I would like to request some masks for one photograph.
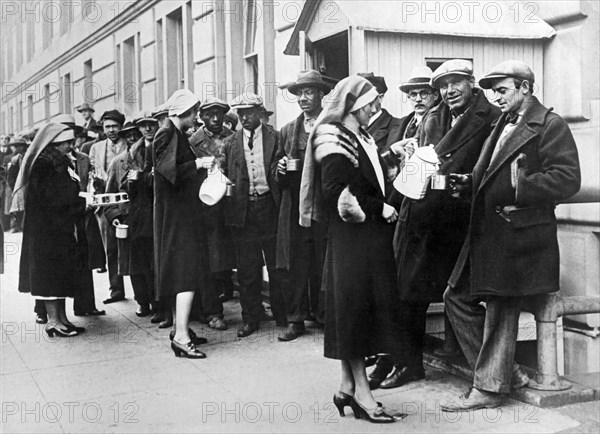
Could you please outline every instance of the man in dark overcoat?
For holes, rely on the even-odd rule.
[[[473,386],[468,392],[441,406],[444,411],[465,411],[499,406],[501,402],[501,394],[527,384],[527,377],[516,385],[514,357],[520,312],[524,302],[533,296],[559,291],[559,254],[555,206],[576,193],[580,187],[580,170],[577,148],[567,123],[558,115],[542,105],[533,94],[534,74],[524,62],[510,60],[495,66],[480,82],[481,88],[493,90],[495,102],[499,105],[503,113],[486,142],[471,175],[452,175],[454,190],[472,193],[469,232],[444,296],[446,309],[462,349],[474,373]],[[479,304],[485,300],[485,309]]]
[[[119,135],[127,141],[128,149],[116,157],[111,164],[108,172],[107,193],[127,192],[130,202],[116,206],[107,207],[105,213],[108,223],[115,227],[121,224],[128,224],[128,238],[118,240],[119,274],[123,276],[129,274],[138,308],[135,313],[139,317],[147,317],[152,311],[154,282],[153,273],[153,244],[152,207],[153,203],[152,186],[144,177],[148,175],[144,172],[146,160],[146,153],[151,151],[152,140],[158,128],[158,122],[148,113],[142,113],[137,115],[133,122],[125,124]]]
[[[226,330],[227,326],[224,320],[222,301],[226,301],[233,296],[232,270],[236,267],[236,255],[230,228],[225,225],[225,203],[222,201],[212,206],[204,206],[206,219],[210,269],[210,275],[209,284],[196,294],[194,309],[203,320],[207,321],[209,327],[218,330]],[[218,157],[221,152],[225,139],[234,133],[223,126],[224,117],[230,108],[228,104],[216,98],[211,97],[201,104],[199,115],[203,123],[194,134],[190,137],[189,142],[197,157]]]
[[[374,139],[378,148],[379,153],[382,154],[389,150],[391,145],[402,139],[401,120],[391,115],[386,109],[382,108],[382,102],[388,89],[384,77],[380,76],[376,76],[371,72],[366,73],[356,74],[368,80],[376,89],[379,95],[373,104],[375,112],[370,119],[367,131]]]
[[[285,311],[281,289],[281,279],[275,263],[278,211],[280,200],[279,188],[274,177],[279,139],[278,132],[261,123],[261,117],[264,110],[262,97],[251,93],[239,95],[232,103],[232,108],[236,109],[243,128],[226,139],[220,159],[222,169],[227,177],[235,184],[232,197],[226,198],[226,225],[231,226],[236,244],[238,267],[238,277],[241,293],[240,300],[244,325],[238,332],[238,337],[247,337],[258,330],[263,310],[261,303],[263,255],[269,275],[269,288],[272,311],[278,325],[286,325]]]
[[[421,379],[425,376],[422,359],[427,310],[430,303],[442,301],[442,296],[466,235],[468,224],[469,204],[451,196],[450,192],[445,190],[432,190],[429,186],[425,196],[422,200],[403,199],[394,236],[394,246],[401,303],[400,310],[400,320],[402,324],[404,360],[396,361],[397,365],[395,370],[382,386],[386,388],[398,387],[410,381]],[[440,91],[442,102],[431,109],[423,120],[419,132],[419,147],[433,144],[440,163],[439,168],[444,175],[463,169],[466,173],[473,168],[485,140],[492,128],[492,123],[499,115],[499,109],[491,105],[482,91],[474,88],[473,67],[470,61],[455,58],[442,64],[432,75],[431,85]]]
[[[305,322],[311,312],[316,316],[319,312],[319,298],[324,255],[326,232],[325,226],[314,221],[310,228],[301,227],[299,223],[299,202],[300,186],[305,153],[309,135],[317,118],[322,111],[322,98],[332,90],[324,81],[320,73],[314,70],[300,72],[296,81],[288,85],[287,89],[296,96],[302,112],[298,118],[281,128],[281,139],[279,143],[277,173],[275,174],[281,193],[277,239],[277,268],[282,270],[285,283],[282,287],[288,324],[288,329],[277,338],[281,341],[292,341],[305,332]],[[289,159],[294,160],[294,170],[288,170]]]

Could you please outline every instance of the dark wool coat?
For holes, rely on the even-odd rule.
[[[98,222],[93,210],[86,210],[85,221],[85,226],[86,236],[88,243],[89,262],[88,267],[90,270],[102,268],[106,265],[106,256]],[[76,161],[75,171],[80,178],[80,190],[83,192],[87,191],[90,173],[92,170],[91,160],[86,154],[75,151],[74,153]]]
[[[140,239],[151,240],[153,235],[152,217],[153,197],[152,184],[148,179],[148,171],[145,171],[146,153],[152,152],[146,148],[144,138],[142,138],[127,150],[121,153],[111,162],[108,172],[108,178],[106,192],[111,193],[124,192],[128,193],[129,202],[115,206],[107,207],[104,212],[109,223],[118,218],[121,223],[129,226],[127,239],[119,240],[119,275],[126,275],[147,274],[152,272],[153,267],[148,252],[140,251],[133,247],[132,241]],[[128,176],[131,171],[141,172],[136,180],[129,180]]]
[[[300,231],[299,218],[299,199],[302,171],[289,172],[284,175],[277,172],[277,164],[272,167],[273,175],[277,180],[281,194],[281,200],[278,223],[277,242],[277,268],[289,270],[290,266],[291,250],[293,243],[299,242]],[[304,114],[301,114],[298,118],[287,124],[281,129],[279,147],[275,159],[276,163],[285,156],[301,160],[300,166],[302,168],[309,134],[304,131]]]
[[[382,109],[382,113],[373,124],[368,127],[367,131],[376,142],[380,154],[381,154],[389,150],[390,146],[398,141],[402,140],[402,135],[406,126],[402,127],[402,120],[392,116],[387,110]]]
[[[221,200],[220,202],[212,206],[202,204],[204,211],[207,228],[207,236],[209,251],[210,271],[215,272],[224,271],[233,269],[237,267],[236,253],[230,228],[225,225],[225,200]],[[189,140],[196,157],[205,157],[212,156],[218,158],[222,151],[224,140],[234,133],[225,127],[217,137],[208,135],[203,127],[202,127],[192,135]],[[207,178],[204,175],[203,181]]]
[[[504,115],[499,121],[485,144],[479,160],[473,171],[473,195],[470,219],[470,232],[449,282],[454,287],[462,274],[470,273],[472,294],[476,296],[523,296],[559,291],[559,255],[556,219],[554,213],[555,204],[575,194],[580,189],[580,170],[577,148],[567,123],[559,116],[539,103],[536,97],[532,97],[521,120],[510,134],[496,156],[490,160],[498,139],[504,127]],[[511,177],[517,175],[516,189],[512,187]],[[517,159],[521,161],[521,169],[516,170]]]
[[[232,197],[225,198],[226,204],[226,225],[236,227],[243,227],[245,223],[249,191],[249,178],[243,144],[243,128],[225,140],[220,159],[221,167],[224,173],[235,185]],[[280,138],[277,131],[268,126],[262,125],[262,133],[264,164],[267,177],[267,182],[276,205],[278,207],[280,203],[280,195],[278,185],[274,177],[277,164],[276,155]]]
[[[315,148],[315,161],[321,166],[323,198],[329,219],[327,250],[324,268],[323,285],[325,292],[325,319],[324,352],[325,357],[344,360],[362,357],[371,354],[385,353],[398,354],[400,347],[395,320],[397,308],[393,254],[391,243],[393,225],[387,223],[381,216],[386,195],[391,192],[390,185],[386,185],[385,192],[381,190],[371,161],[354,134],[340,124],[325,124],[318,127],[313,141]],[[321,138],[329,137],[321,144]]]
[[[394,237],[394,246],[398,277],[398,286],[401,298],[407,301],[441,301],[447,282],[457,259],[468,229],[470,204],[465,200],[453,198],[448,191],[428,190],[424,199],[418,200],[404,198],[401,207]],[[478,158],[485,140],[492,130],[492,122],[500,115],[500,110],[489,103],[482,91],[476,91],[474,102],[455,125],[450,129],[451,114],[447,105],[442,103],[431,109],[421,123],[419,146],[434,144],[444,174],[455,173],[470,173]]]
[[[85,200],[79,196],[79,183],[70,176],[67,169],[70,163],[67,157],[60,154],[56,148],[51,145],[42,152],[33,165],[30,175],[23,229],[23,240],[20,267],[19,292],[31,292],[35,296],[73,297],[78,293],[83,284],[84,273],[87,268],[87,243],[84,230]]]
[[[185,134],[178,130],[170,121],[167,126],[158,130],[153,143],[154,165],[154,227],[155,279],[158,298],[168,297],[178,293],[203,289],[208,275],[206,232],[201,203],[198,196],[204,170],[196,170],[195,157]]]

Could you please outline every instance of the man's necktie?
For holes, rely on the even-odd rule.
[[[250,136],[248,142],[248,147],[251,151],[253,148],[254,130],[252,130],[250,134]]]
[[[517,113],[508,113],[506,117],[506,123],[509,124],[515,124],[518,122],[519,116]]]
[[[404,138],[411,138],[415,136],[417,131],[417,128],[416,117],[413,117],[413,118],[409,124],[405,132]]]

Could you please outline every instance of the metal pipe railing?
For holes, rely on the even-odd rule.
[[[535,379],[530,380],[529,387],[534,389],[550,391],[565,390],[572,387],[571,383],[561,378],[558,374],[557,362],[558,358],[557,351],[557,322],[559,317],[566,315],[600,313],[600,297],[576,296],[563,297],[555,293],[536,296],[523,309],[535,315],[537,334],[537,370]]]

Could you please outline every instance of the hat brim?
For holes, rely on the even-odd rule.
[[[148,117],[150,118],[145,118],[139,119],[135,121],[135,125],[136,125],[140,124],[144,122],[148,122],[157,123],[158,122],[156,118],[152,117]]]
[[[118,136],[121,137],[123,137],[128,133],[132,131],[138,131],[139,133],[139,129],[136,127],[128,127],[130,128],[123,129],[118,132]]]
[[[434,78],[432,78],[431,82],[431,86],[437,89],[437,85],[438,81],[445,77],[449,76],[454,75],[465,77],[472,77],[472,74],[466,73],[467,72],[454,71],[450,71],[452,72],[447,72],[440,75]]]
[[[436,90],[433,86],[431,86],[430,82],[422,82],[418,83],[407,83],[400,86],[399,87],[400,90],[405,93],[409,93],[411,90],[427,88],[429,89]]]
[[[84,108],[79,108],[76,110],[80,113],[84,111],[92,111],[90,112],[95,113],[95,109],[94,109],[90,107],[86,107]]]
[[[298,95],[303,88],[315,88],[319,90],[324,92],[324,94],[328,94],[331,90],[331,87],[327,84],[323,82],[314,82],[298,83],[294,82],[287,86],[288,91],[294,95]]]
[[[216,103],[211,103],[213,104],[209,104],[200,107],[200,111],[205,111],[209,109],[217,107],[222,109],[226,112],[228,112],[230,110],[230,106],[226,104]]]
[[[260,109],[264,106],[261,105],[249,104],[239,104],[241,105],[236,105],[232,106],[232,109],[237,110],[242,109],[246,109],[255,108]]]
[[[484,89],[491,89],[494,81],[502,80],[508,78],[515,78],[521,80],[528,80],[528,79],[512,75],[498,74],[494,74],[496,75],[491,75],[484,77],[483,78],[479,80],[479,86]]]

